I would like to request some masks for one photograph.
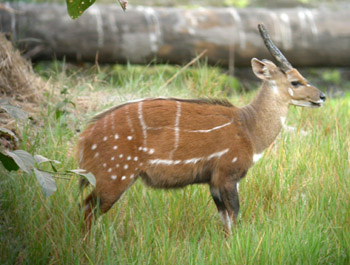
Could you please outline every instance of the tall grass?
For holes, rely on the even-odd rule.
[[[57,179],[58,189],[49,199],[44,197],[34,177],[19,173],[9,173],[0,168],[0,264],[350,264],[350,94],[342,98],[331,99],[320,109],[291,108],[287,123],[295,128],[295,132],[283,131],[274,144],[241,182],[240,193],[241,208],[239,222],[231,237],[226,238],[223,232],[221,222],[206,185],[198,185],[172,191],[156,190],[145,187],[139,180],[133,185],[108,213],[96,221],[88,238],[83,232],[82,210],[78,207],[83,197],[78,188],[78,179],[66,180]],[[218,97],[228,96],[233,103],[241,106],[248,102],[255,93],[237,94],[237,80],[223,75],[218,68],[210,68],[200,64],[195,68],[187,70],[164,89],[159,88],[180,69],[171,66],[145,67],[127,65],[99,69],[79,70],[69,65],[57,63],[37,66],[37,71],[43,76],[52,80],[61,91],[65,89],[69,92],[63,95],[54,90],[47,93],[47,101],[43,103],[41,114],[35,118],[39,123],[19,125],[23,133],[22,148],[61,161],[58,170],[77,168],[77,163],[73,157],[73,150],[77,135],[92,114],[115,104],[140,97],[170,96],[179,97],[213,96]],[[62,116],[56,118],[55,111],[64,96],[78,105],[59,105],[64,111]]]

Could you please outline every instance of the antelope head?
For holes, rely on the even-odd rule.
[[[270,82],[270,86],[274,87],[274,92],[280,94],[290,105],[306,107],[321,107],[324,102],[325,102],[326,98],[325,94],[312,85],[294,68],[292,66],[281,52],[272,41],[264,26],[260,23],[258,27],[261,35],[267,48],[273,57],[277,62],[278,67],[270,61],[266,60],[261,61],[255,58],[252,59],[252,67],[255,74],[258,78]]]

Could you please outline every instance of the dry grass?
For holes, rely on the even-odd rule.
[[[48,83],[46,82],[33,71],[31,63],[23,58],[18,50],[13,47],[11,42],[7,40],[4,34],[0,33],[0,98],[10,98],[11,104],[18,106],[33,115],[38,111],[38,104],[43,98],[43,91],[48,90]],[[0,126],[10,129],[14,129],[14,124],[13,119],[6,114],[0,112]]]

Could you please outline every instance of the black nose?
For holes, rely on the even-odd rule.
[[[320,99],[324,101],[326,100],[326,97],[324,93],[322,91],[320,94]]]

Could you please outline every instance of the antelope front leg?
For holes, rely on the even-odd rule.
[[[235,224],[236,226],[239,209],[239,199],[237,187],[238,182],[237,181],[229,180],[224,184],[220,190],[220,194],[223,202],[227,210],[228,215],[230,219],[233,223],[234,226]]]
[[[219,189],[211,186],[210,189],[211,194],[216,206],[218,211],[220,215],[221,220],[224,226],[224,231],[226,235],[230,235],[232,234],[231,225],[231,221],[229,217],[229,215],[221,196]]]

